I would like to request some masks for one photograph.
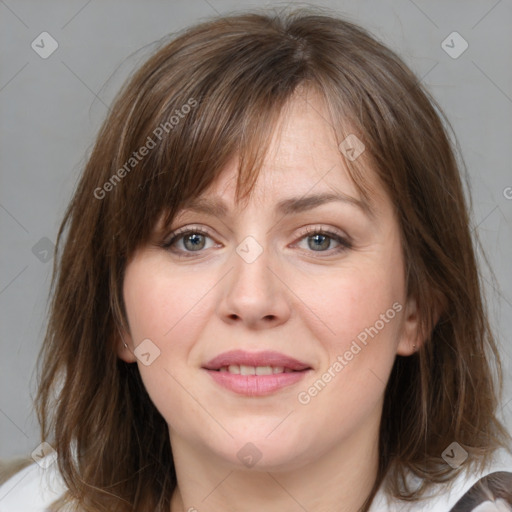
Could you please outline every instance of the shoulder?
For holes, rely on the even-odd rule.
[[[40,460],[36,463],[34,462],[12,476],[4,483],[0,487],[0,512],[45,512],[52,502],[63,495],[66,490],[63,480],[59,472],[57,463],[54,457],[50,455]]]
[[[486,511],[491,512],[512,512],[512,497],[510,485],[512,481],[512,453],[503,449],[496,452],[492,462],[484,471],[471,473],[467,471],[462,473],[450,484],[439,484],[432,489],[428,497],[416,502],[408,502],[387,496],[381,488],[373,501],[369,512],[474,512]],[[500,491],[504,489],[509,500],[499,500],[494,504],[488,502],[489,490],[496,498],[500,497]],[[489,504],[488,508],[484,503]]]

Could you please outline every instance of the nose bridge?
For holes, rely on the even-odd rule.
[[[238,304],[252,304],[253,307],[261,307],[265,304],[269,305],[269,300],[275,291],[273,288],[272,277],[268,268],[271,264],[271,259],[270,251],[266,248],[254,236],[250,235],[242,240],[237,246],[233,255],[233,262],[235,266],[233,274],[230,293],[236,297]]]
[[[252,326],[265,325],[270,321],[275,325],[286,320],[289,315],[289,307],[285,292],[281,283],[270,269],[275,265],[272,251],[268,249],[253,236],[249,235],[239,243],[230,259],[230,264],[234,266],[232,271],[223,291],[223,296],[219,306],[219,313],[225,320],[242,322]]]

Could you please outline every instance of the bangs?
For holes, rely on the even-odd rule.
[[[99,152],[104,148],[104,154],[93,160],[105,162],[105,167],[97,172],[93,186],[96,196],[103,196],[103,217],[117,246],[115,252],[128,258],[137,247],[146,243],[161,217],[165,226],[169,224],[178,211],[212,185],[233,158],[237,158],[239,167],[235,196],[237,203],[248,196],[256,181],[283,109],[298,88],[315,89],[325,100],[332,117],[328,120],[339,143],[353,131],[361,140],[365,131],[353,114],[356,105],[349,104],[349,112],[344,112],[343,102],[355,91],[345,90],[341,99],[339,87],[313,68],[314,51],[299,36],[293,37],[263,23],[258,33],[254,31],[254,15],[240,20],[240,34],[235,34],[231,23],[220,20],[187,31],[188,45],[184,46],[180,38],[173,41],[155,55],[139,70],[121,93],[100,137]],[[369,194],[361,162],[346,162],[350,176],[370,210]],[[212,45],[209,27],[214,25],[219,36]],[[243,32],[244,21],[251,24],[251,31]],[[356,84],[354,89],[361,89],[364,85]],[[118,149],[113,157],[112,146]],[[111,140],[117,134],[118,140]]]
[[[165,225],[191,199],[197,197],[212,185],[229,162],[236,157],[239,163],[239,172],[236,187],[237,202],[248,194],[255,183],[282,109],[306,74],[303,61],[297,58],[295,43],[265,36],[255,44],[254,37],[240,37],[235,41],[230,38],[218,42],[217,57],[208,59],[209,45],[195,47],[192,65],[176,41],[169,44],[164,62],[155,62],[162,58],[160,53],[150,60],[134,77],[128,89],[137,93],[129,102],[121,96],[121,111],[116,122],[124,125],[115,158],[109,155],[110,165],[94,185],[103,189],[105,183],[115,182],[103,199],[106,217],[125,255],[130,255],[138,245],[146,243],[160,215],[165,214]]]

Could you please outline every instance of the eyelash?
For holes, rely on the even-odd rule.
[[[181,228],[169,234],[169,239],[161,244],[162,248],[172,251],[180,257],[187,258],[196,256],[195,252],[200,254],[204,250],[192,251],[184,251],[173,249],[173,245],[178,241],[188,235],[195,234],[200,234],[212,238],[211,233],[203,228],[199,227],[188,227],[184,228]],[[343,237],[337,233],[332,231],[317,227],[308,227],[298,240],[299,242],[314,235],[322,235],[332,239],[340,245],[337,248],[325,251],[315,251],[311,250],[306,252],[313,253],[317,252],[322,253],[328,253],[329,256],[340,253],[352,248],[352,244],[349,239]],[[323,256],[315,256],[320,258]]]

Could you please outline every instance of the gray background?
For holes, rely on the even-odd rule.
[[[58,225],[107,108],[127,74],[146,58],[158,38],[209,17],[242,9],[284,4],[275,2],[238,2],[225,0],[129,1],[98,0],[46,1],[0,0],[1,59],[0,64],[0,231],[2,239],[0,254],[0,458],[30,453],[39,443],[39,433],[31,402],[35,389],[35,360],[43,338],[52,262],[45,256],[56,236]],[[309,2],[332,9],[365,27],[400,54],[437,98],[457,133],[470,178],[474,202],[473,221],[495,273],[502,292],[487,288],[493,324],[501,342],[506,382],[501,412],[512,427],[512,336],[507,320],[512,317],[512,173],[510,168],[512,145],[512,2],[508,0],[414,0],[311,1]],[[45,30],[58,42],[58,49],[46,59],[41,58],[30,45]],[[455,30],[468,42],[468,49],[456,59],[447,54],[440,44]],[[453,53],[461,48],[460,41],[447,39]],[[485,280],[490,282],[488,269],[484,269]]]

